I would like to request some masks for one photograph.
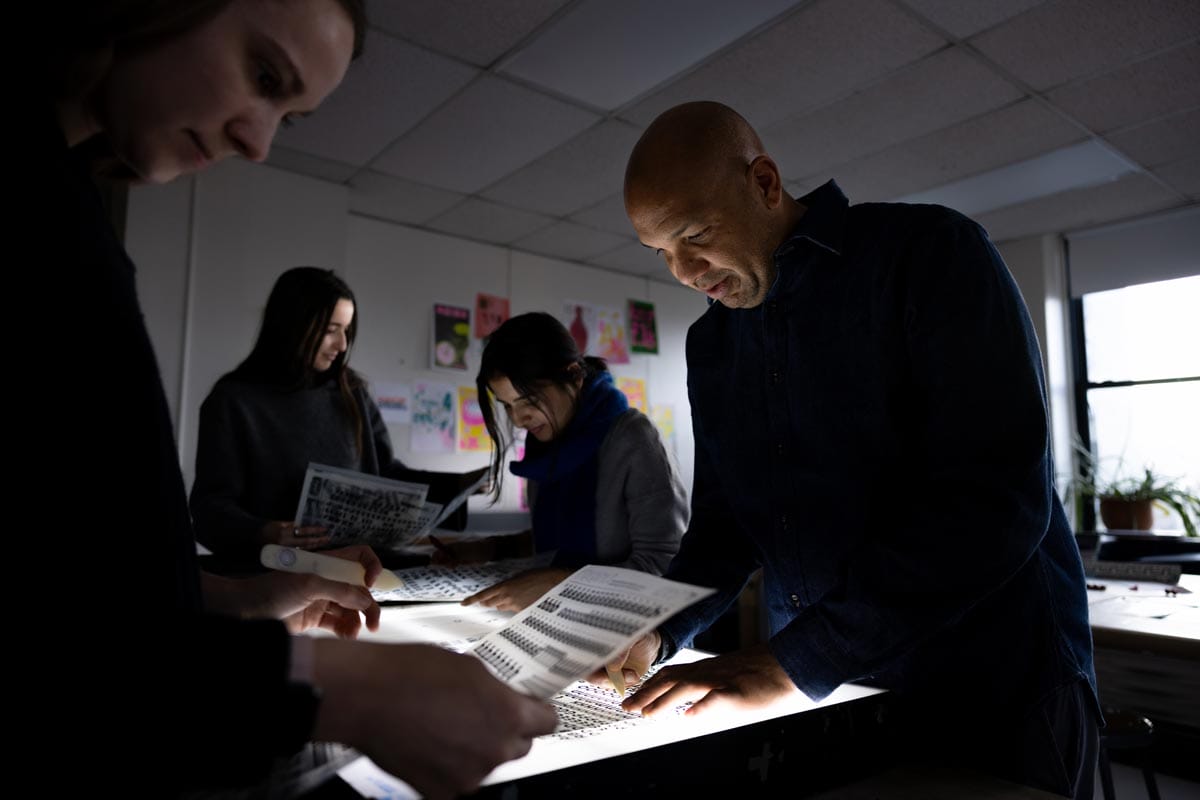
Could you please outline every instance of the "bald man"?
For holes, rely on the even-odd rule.
[[[636,674],[690,642],[732,603],[753,571],[761,567],[771,638],[762,646],[660,671],[625,706],[649,714],[692,700],[694,714],[723,705],[754,706],[799,691],[817,700],[849,680],[888,688],[952,760],[1058,794],[1090,798],[1098,719],[1083,570],[1076,545],[1053,487],[1043,381],[1035,335],[1018,289],[980,225],[938,205],[850,204],[833,181],[796,200],[787,194],[778,168],[747,121],[724,105],[705,102],[674,107],[650,124],[630,156],[625,181],[625,207],[642,243],[660,254],[675,279],[709,297],[709,309],[688,331],[687,360],[696,449],[692,520],[668,577],[717,588],[717,595],[681,613],[634,647],[623,666]]]

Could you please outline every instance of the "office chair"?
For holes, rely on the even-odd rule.
[[[1102,790],[1105,800],[1116,800],[1109,759],[1109,751],[1141,751],[1141,767],[1149,800],[1161,800],[1151,761],[1151,747],[1153,740],[1153,723],[1147,718],[1135,713],[1123,710],[1106,708],[1104,712],[1106,726],[1101,732],[1099,748],[1099,766]]]

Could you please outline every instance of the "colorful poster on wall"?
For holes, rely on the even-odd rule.
[[[413,397],[411,419],[412,424],[410,448],[414,451],[452,453],[455,448],[455,387],[447,384],[416,382]]]
[[[470,337],[470,309],[435,303],[433,311],[433,327],[431,339],[431,364],[432,368],[467,370],[466,355]]]
[[[381,382],[373,385],[375,400],[385,422],[399,424],[407,424],[411,422],[411,389],[408,383]]]
[[[563,321],[582,354],[589,354],[589,346],[594,345],[596,325],[596,308],[592,305],[568,300],[564,305],[564,314]]]
[[[644,379],[623,377],[618,377],[617,382],[618,389],[625,395],[630,407],[638,409],[643,413],[648,413],[646,389],[646,383]]]
[[[491,451],[491,442],[481,410],[476,387],[458,386],[458,451]]]
[[[650,303],[631,299],[628,303],[629,335],[631,345],[630,349],[634,353],[658,354],[658,345],[654,305]]]
[[[509,298],[482,293],[477,293],[474,323],[474,338],[479,339],[485,339],[509,318]]]
[[[649,417],[660,433],[666,445],[672,454],[677,454],[675,430],[674,407],[669,404],[655,404],[650,407]]]
[[[626,364],[630,362],[629,352],[626,334],[624,315],[620,309],[610,308],[596,308],[596,328],[595,345],[593,355],[603,358],[610,364]]]

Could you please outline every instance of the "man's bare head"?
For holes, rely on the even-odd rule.
[[[669,109],[652,122],[633,149],[625,173],[624,197],[627,213],[642,243],[662,254],[676,279],[731,307],[744,308],[760,305],[775,277],[773,252],[801,214],[798,206],[784,191],[778,169],[765,152],[762,142],[748,122],[728,106],[708,101],[688,103]]]

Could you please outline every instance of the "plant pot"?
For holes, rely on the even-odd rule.
[[[1114,498],[1100,498],[1100,513],[1102,521],[1109,530],[1150,530],[1153,526],[1154,513],[1152,500],[1129,500]]]

